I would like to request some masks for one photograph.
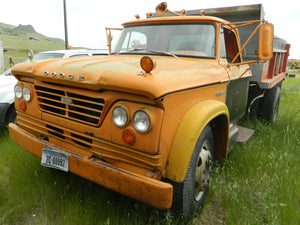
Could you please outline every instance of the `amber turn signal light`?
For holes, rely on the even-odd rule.
[[[134,132],[130,129],[125,129],[122,134],[123,141],[129,145],[133,145],[136,141],[136,137]]]
[[[23,99],[19,102],[19,106],[22,111],[25,111],[26,109],[26,103],[24,99]]]
[[[152,57],[150,56],[143,56],[140,61],[140,64],[142,68],[146,73],[150,73],[151,71],[155,69],[156,65],[156,63]]]

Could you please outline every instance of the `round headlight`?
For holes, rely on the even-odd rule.
[[[14,89],[15,93],[15,96],[19,99],[23,98],[22,97],[22,88],[18,85],[16,85]]]
[[[119,127],[123,127],[127,124],[128,118],[127,112],[126,111],[123,107],[119,106],[117,106],[113,111],[112,115],[112,119],[116,126]]]
[[[29,88],[27,87],[26,86],[23,90],[23,96],[26,102],[27,100],[27,102],[30,101],[31,97],[31,93]]]
[[[134,116],[133,117],[133,123],[135,128],[138,132],[143,133],[147,132],[150,127],[150,119],[147,113],[143,112],[145,111],[140,111],[135,112]]]

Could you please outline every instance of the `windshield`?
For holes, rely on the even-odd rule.
[[[158,51],[170,53],[180,56],[186,56],[210,58],[215,58],[215,42],[215,26],[211,24],[160,24],[158,25],[151,25],[139,26],[125,27],[120,37],[119,41],[114,50],[113,53],[139,54],[144,53],[150,54],[156,53],[153,51]]]
[[[59,58],[61,58],[65,55],[62,53],[39,53],[35,55],[34,54],[33,61],[42,60],[54,59]]]

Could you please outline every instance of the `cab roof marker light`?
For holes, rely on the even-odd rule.
[[[186,11],[187,10],[183,9],[179,12],[184,16],[186,16]]]

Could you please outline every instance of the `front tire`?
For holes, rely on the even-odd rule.
[[[209,188],[212,165],[214,145],[213,133],[209,124],[203,130],[199,138],[198,139],[191,158],[186,176],[182,184],[174,185],[174,192],[178,196],[174,196],[174,203],[178,206],[175,208],[182,210],[183,217],[188,220],[192,218],[195,212],[199,212],[201,207],[202,207]]]
[[[5,120],[6,124],[13,123],[17,124],[16,111],[14,107],[14,104],[12,104],[9,108],[6,115],[6,119]]]

